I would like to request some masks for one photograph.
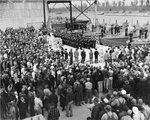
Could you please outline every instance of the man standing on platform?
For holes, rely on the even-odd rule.
[[[142,29],[140,29],[139,32],[139,39],[143,38],[142,37],[142,32],[143,34]]]
[[[111,35],[113,35],[114,27],[112,23],[111,28]]]
[[[66,48],[64,52],[65,60],[68,60],[68,53]]]
[[[79,63],[78,62],[79,58],[79,54],[78,49],[77,47],[75,52],[74,50],[74,54],[75,62]]]
[[[69,52],[70,61],[70,65],[72,65],[73,61],[73,53],[71,48]]]
[[[108,64],[108,62],[109,54],[107,50],[106,53],[104,55],[105,66],[109,65]]]
[[[104,28],[102,26],[101,32],[101,36],[103,39],[104,35]]]
[[[128,45],[129,50],[130,49],[132,41],[133,41],[133,32],[130,32],[129,35],[130,39],[129,37],[130,41]]]
[[[128,27],[126,27],[125,30],[125,36],[128,36]]]
[[[99,51],[98,53],[97,48],[95,52],[94,51],[95,59],[95,63],[98,63],[98,59]]]
[[[92,50],[90,50],[89,55],[90,60],[90,64],[93,64],[93,54]]]
[[[84,50],[84,48],[81,53],[81,57],[82,57],[81,63],[83,63],[84,64],[86,56],[86,54]]]

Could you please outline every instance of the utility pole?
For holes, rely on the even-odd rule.
[[[46,27],[46,20],[45,7],[45,0],[43,0],[43,10],[44,22],[44,27]]]
[[[71,33],[73,28],[73,27],[72,14],[72,3],[71,2],[69,3],[70,7],[70,19],[71,29]]]
[[[96,26],[97,14],[97,0],[95,0],[94,4],[95,6],[95,26]]]

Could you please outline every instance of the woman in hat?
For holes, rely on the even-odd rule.
[[[137,107],[133,107],[132,109],[133,113],[133,120],[145,120],[145,118],[143,114],[144,113],[141,113]]]

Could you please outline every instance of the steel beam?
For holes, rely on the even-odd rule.
[[[63,3],[66,8],[70,11],[70,7],[69,9],[68,6],[64,3]]]
[[[54,3],[71,3],[71,1],[47,1],[47,4]]]
[[[46,4],[47,2],[47,7],[48,5],[48,4],[55,3],[55,4],[60,3],[64,3],[62,4],[69,3],[70,9],[70,21],[71,27],[73,26],[72,15],[72,5],[71,0],[47,0]],[[68,8],[68,7],[67,6],[67,8]],[[73,28],[71,28],[71,29],[72,29]]]
[[[73,5],[71,1],[73,0],[47,0],[46,4],[47,2],[47,5],[51,3],[56,3],[54,4],[59,3],[63,3],[66,7],[65,3],[69,3],[70,9],[70,19],[71,27],[73,25],[72,14],[72,6],[73,6],[81,13],[77,16],[75,17],[77,18],[82,15],[82,14],[90,20],[91,20],[84,12],[87,10],[93,5],[97,3],[97,0],[92,0],[93,2],[94,3],[90,3],[88,0],[84,0],[89,4],[89,6],[83,10],[83,5],[82,7],[83,1],[82,3],[83,0],[74,0],[77,1],[81,1],[81,10],[74,5]],[[68,8],[68,7],[67,6],[67,8]]]
[[[46,27],[46,19],[45,6],[45,0],[43,0],[43,10],[44,22],[44,27]]]
[[[77,18],[82,14],[88,18],[90,20],[91,20],[85,13],[84,15],[84,11],[82,11],[74,5],[72,4],[80,13],[76,18]]]
[[[72,3],[70,1],[69,5],[70,3],[70,17],[71,29],[71,33],[72,31],[73,24],[72,17]]]
[[[90,7],[95,4],[95,0],[91,5],[90,3],[90,6],[89,6],[85,9],[83,11],[79,10],[76,6],[72,5],[81,13],[77,16],[75,17],[77,18],[81,15],[83,14],[85,16],[90,20],[92,20],[85,14],[83,13],[90,8]]]

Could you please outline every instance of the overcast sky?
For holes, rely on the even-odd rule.
[[[101,3],[108,1],[110,2],[108,3],[113,3],[113,1],[119,2],[117,1],[124,1],[122,0],[97,0]],[[125,2],[128,6],[131,2],[132,1],[136,1],[134,0],[125,0]],[[72,0],[73,3],[77,3],[80,4],[81,2],[81,0],[76,0]],[[86,0],[82,0],[84,2],[82,3],[87,3]],[[95,0],[87,0],[90,2],[91,2]],[[137,1],[140,2],[140,0]],[[143,0],[145,1],[147,0]],[[77,1],[79,2],[76,2]]]
[[[113,1],[118,2],[118,1],[122,1],[124,0],[97,0],[101,3],[105,3],[103,2],[109,1],[110,5],[111,3],[112,5]],[[72,0],[72,3],[75,5],[81,5],[81,0]],[[131,1],[133,1],[133,2],[137,0],[135,0],[125,0],[125,5],[130,5],[131,3]],[[60,4],[55,5],[55,8],[60,7],[65,7],[62,3]],[[86,0],[82,0],[84,5],[85,2],[87,4]],[[89,2],[90,3],[91,3],[95,0],[88,0]],[[141,0],[138,0],[139,5],[138,3],[139,6]],[[50,5],[53,6],[53,4]],[[67,3],[66,5],[68,6]],[[145,1],[147,0],[143,0]]]

